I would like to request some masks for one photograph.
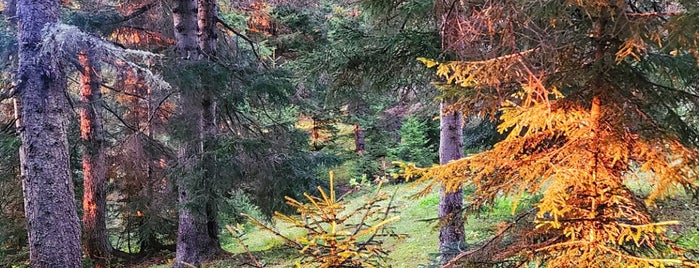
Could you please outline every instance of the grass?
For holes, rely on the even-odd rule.
[[[396,192],[394,204],[398,206],[400,220],[391,225],[396,233],[409,235],[402,239],[387,238],[384,242],[385,247],[389,250],[388,261],[393,267],[427,267],[434,263],[437,252],[437,242],[438,232],[436,224],[437,208],[439,200],[438,189],[433,189],[428,195],[418,198],[412,198],[415,194],[422,190],[425,184],[386,185],[382,190],[388,193]],[[283,240],[268,232],[248,224],[243,240],[258,261],[265,263],[265,267],[292,267],[295,259],[299,256],[296,251],[285,246]],[[495,203],[493,210],[472,213],[466,220],[466,243],[471,244],[478,243],[494,233],[494,229],[497,223],[510,217],[512,212],[511,199],[504,198]],[[223,248],[235,255],[231,258],[210,263],[204,267],[251,267],[251,261],[240,244],[228,234],[223,234],[222,239]],[[348,208],[359,207],[364,199],[373,194],[376,187],[362,188],[357,192],[345,197],[349,203]],[[292,237],[303,235],[302,231],[295,229],[288,229],[289,225],[282,222],[275,222],[275,228],[285,235]],[[150,266],[154,267],[168,267],[166,266]]]
[[[415,194],[423,189],[425,184],[386,185],[382,190],[389,193],[396,192],[394,204],[398,206],[400,220],[391,225],[396,233],[409,235],[403,239],[395,239],[391,238],[384,240],[385,248],[389,250],[388,260],[392,267],[433,267],[437,250],[438,231],[436,226],[437,208],[439,200],[437,188],[421,198],[412,198]],[[681,246],[696,250],[699,246],[699,204],[692,203],[690,197],[681,194],[673,198],[658,201],[651,211],[660,220],[680,220],[683,224],[670,228],[667,235]],[[294,260],[299,257],[297,251],[284,245],[283,239],[249,224],[243,240],[258,261],[265,263],[265,267],[293,267]],[[465,232],[466,244],[472,246],[481,242],[493,235],[499,223],[512,219],[513,203],[514,199],[504,197],[496,200],[491,209],[470,213],[465,222]],[[234,254],[231,258],[210,263],[204,267],[253,267],[249,258],[240,244],[228,234],[223,234],[222,239],[223,248]],[[348,208],[359,207],[364,199],[373,193],[375,187],[365,187],[345,197],[349,203]],[[275,228],[287,236],[296,237],[303,235],[302,231],[295,229],[288,229],[289,225],[277,221]],[[530,208],[536,201],[536,196],[523,196],[515,212]],[[635,185],[630,188],[643,190],[642,185]],[[470,194],[468,188],[464,194]]]

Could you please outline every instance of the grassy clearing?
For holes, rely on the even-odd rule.
[[[388,257],[392,267],[427,267],[433,263],[437,252],[437,240],[438,232],[436,228],[437,206],[439,201],[438,189],[433,189],[428,195],[418,198],[412,198],[416,193],[422,190],[425,184],[386,185],[382,190],[388,193],[397,192],[393,203],[398,206],[400,220],[392,225],[396,233],[409,235],[402,239],[389,238],[384,241],[387,249],[391,251]],[[286,247],[281,239],[270,233],[253,226],[246,226],[246,233],[243,240],[257,260],[266,264],[266,267],[290,267],[298,256],[295,250]],[[497,223],[510,217],[512,212],[511,199],[502,199],[495,203],[493,210],[470,214],[466,224],[466,239],[468,244],[478,243],[492,234]],[[250,267],[251,262],[242,246],[228,234],[224,234],[222,241],[224,249],[234,254],[232,258],[211,263],[205,267]],[[359,207],[364,200],[374,193],[375,187],[366,188],[345,197],[349,203],[348,208]],[[274,226],[283,234],[293,237],[303,236],[303,232],[297,229],[288,229],[289,225],[277,221]]]
[[[386,248],[390,251],[388,263],[393,267],[430,267],[436,260],[438,232],[436,228],[437,206],[439,201],[438,189],[434,189],[428,194],[419,198],[412,198],[416,193],[422,190],[425,184],[386,185],[382,190],[388,193],[396,192],[394,204],[398,206],[400,220],[391,225],[397,233],[408,234],[408,238],[400,239],[389,238],[384,241]],[[669,237],[677,241],[679,245],[692,249],[699,249],[699,205],[686,195],[679,194],[674,197],[658,202],[651,212],[661,220],[680,220],[682,224],[671,228],[668,232]],[[284,245],[283,240],[270,233],[248,224],[243,240],[257,260],[266,264],[265,267],[292,267],[295,259],[299,257],[296,251]],[[499,198],[493,205],[492,209],[470,213],[466,220],[465,235],[467,245],[475,245],[493,235],[499,223],[513,218],[513,198]],[[222,241],[224,249],[234,254],[231,258],[207,264],[205,267],[251,267],[249,258],[240,244],[228,234],[223,234]],[[374,193],[375,187],[368,187],[345,197],[351,208],[360,206],[364,200]],[[277,221],[274,227],[282,233],[291,237],[300,237],[304,233],[297,229],[289,229],[287,224]],[[536,196],[525,196],[520,200],[515,212],[530,208],[536,200]],[[642,190],[644,185],[635,185],[631,187]]]

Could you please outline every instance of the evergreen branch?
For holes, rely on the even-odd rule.
[[[699,141],[695,138],[699,136],[698,135],[694,128],[690,126],[683,120],[681,116],[676,113],[675,110],[662,100],[666,99],[656,92],[649,89],[648,93],[652,94],[654,99],[661,100],[658,104],[667,110],[669,116],[674,126],[675,125],[679,128],[676,134],[680,135],[680,139],[684,142],[688,142],[696,147],[699,147]]]
[[[262,60],[256,48],[255,43],[254,41],[245,35],[236,30],[220,18],[217,15],[216,20],[216,22],[222,25],[223,27],[232,32],[237,36],[238,36],[248,42],[255,56],[263,65],[267,70],[269,68],[266,63]]]
[[[693,93],[683,90],[670,86],[664,85],[651,81],[645,76],[637,74],[638,77],[644,82],[655,87],[657,87],[671,91],[679,94],[690,99],[692,99],[698,103],[699,103],[699,95],[695,93]]]
[[[0,129],[0,133],[14,135],[19,134],[15,131],[13,131],[15,128],[15,123],[19,120],[15,118],[14,118],[12,119]]]
[[[252,221],[253,221],[253,223],[259,227],[264,229],[270,232],[286,241],[289,244],[295,247],[300,250],[304,248],[304,246],[300,243],[296,241],[292,240],[286,236],[267,226],[255,218],[247,214],[243,213],[240,214],[245,217],[246,217]]]
[[[160,100],[151,114],[147,121],[148,125],[150,125],[156,114],[156,111],[160,110],[160,108],[165,101],[171,96],[175,93],[174,92],[170,92]]]
[[[656,16],[660,17],[667,16],[680,16],[686,14],[683,12],[639,12],[641,13],[635,12],[637,13],[625,13],[626,16],[631,17],[649,17]]]
[[[229,224],[225,225],[226,228],[230,233],[243,248],[244,250],[247,254],[249,258],[254,264],[253,266],[256,267],[260,268],[265,266],[257,260],[252,254],[248,246],[244,243],[239,235],[236,234],[239,233],[235,231]]]
[[[107,105],[103,103],[102,106],[103,108],[114,116],[126,127],[134,132],[138,132],[140,131],[136,128],[130,125],[120,116],[112,109]]]
[[[458,255],[445,264],[440,268],[450,268],[455,267],[459,260],[466,257],[474,254],[484,249],[491,244],[501,237],[511,228],[527,216],[536,211],[536,208],[533,208],[523,213],[517,217],[514,221],[509,224],[499,232],[478,248],[463,252]]]
[[[683,263],[681,260],[677,259],[658,259],[638,257],[626,254],[612,248],[610,248],[602,244],[597,245],[599,248],[620,258],[633,260],[638,262],[649,263],[656,263],[654,262],[660,263],[673,264],[682,265]]]
[[[142,6],[131,13],[121,17],[121,18],[112,21],[106,24],[117,24],[125,22],[135,18],[143,14],[148,11],[159,3],[158,1],[155,1],[148,4]]]
[[[107,85],[109,84],[103,83],[102,82],[101,86],[108,89],[113,91],[119,93],[129,96],[137,98],[142,100],[146,100],[146,98],[140,95],[133,93],[127,92],[123,90],[115,89],[117,88]]]

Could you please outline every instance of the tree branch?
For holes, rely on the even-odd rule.
[[[256,48],[255,43],[254,41],[245,35],[239,32],[233,28],[224,21],[222,20],[218,17],[216,17],[217,23],[221,24],[223,27],[232,32],[236,35],[248,42],[251,47],[254,54],[257,59],[262,63],[265,68],[269,68],[266,64],[261,58]]]

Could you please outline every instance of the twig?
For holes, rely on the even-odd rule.
[[[460,253],[460,254],[453,258],[446,264],[440,267],[443,268],[450,268],[455,267],[456,263],[461,259],[465,257],[473,254],[483,249],[492,243],[500,237],[507,231],[526,216],[535,211],[537,208],[533,208],[518,217],[511,223],[495,235],[489,240],[485,243],[479,247],[475,249]]]
[[[237,241],[244,249],[250,259],[254,264],[253,266],[260,268],[264,267],[264,265],[258,261],[256,259],[252,254],[251,252],[247,246],[237,234],[230,225],[226,225],[226,228]]]
[[[216,17],[216,19],[217,23],[221,24],[223,27],[232,32],[236,35],[248,42],[251,47],[253,52],[255,56],[263,65],[267,70],[269,68],[268,67],[266,63],[262,60],[256,48],[255,43],[254,41],[245,35],[239,32],[218,17]]]

